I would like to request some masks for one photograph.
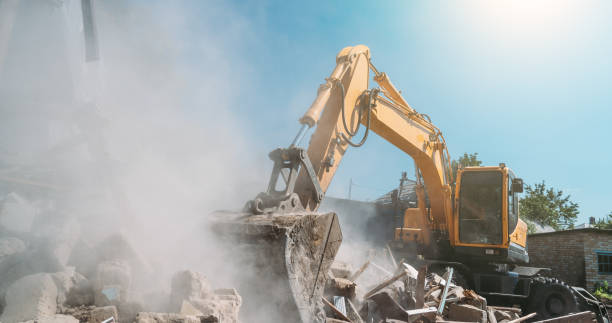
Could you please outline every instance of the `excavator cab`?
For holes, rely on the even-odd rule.
[[[527,227],[525,223],[519,219],[518,202],[518,194],[522,192],[523,186],[522,180],[516,177],[512,171],[503,164],[495,167],[469,167],[459,170],[456,185],[454,201],[454,235],[454,247],[456,255],[467,256],[476,261],[507,263],[527,263],[526,241]]]

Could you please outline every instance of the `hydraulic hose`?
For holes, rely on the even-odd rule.
[[[363,145],[366,141],[368,137],[370,128],[371,112],[373,100],[378,95],[379,91],[378,89],[374,89],[369,91],[369,96],[367,110],[367,114],[366,129],[364,135],[358,144],[351,141],[349,137],[342,133],[341,134],[342,139],[346,141],[350,145],[353,147],[359,147]],[[355,130],[349,128],[346,122],[345,111],[345,106],[344,102],[345,90],[343,85],[339,79],[336,83],[341,91],[341,96],[342,100],[341,107],[341,112],[344,130],[350,137],[354,136],[358,133],[360,126],[359,122]],[[360,123],[363,111],[359,107],[358,114],[358,119]]]

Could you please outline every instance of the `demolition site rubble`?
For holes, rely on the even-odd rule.
[[[249,317],[240,311],[244,297],[256,297],[251,294],[239,295],[240,288],[216,288],[203,273],[189,270],[178,271],[172,277],[167,292],[150,284],[154,279],[154,269],[136,250],[124,234],[112,234],[93,245],[81,233],[81,223],[70,217],[49,219],[50,214],[29,212],[27,200],[14,193],[4,197],[0,217],[0,322],[75,323],[79,322],[100,323],[223,322],[250,322]],[[322,297],[314,303],[323,308],[326,322],[378,323],[383,322],[473,322],[492,323],[533,321],[534,313],[526,313],[511,304],[505,307],[490,306],[483,297],[458,285],[452,267],[442,272],[427,272],[424,265],[402,261],[397,262],[388,247],[372,250],[357,269],[349,264],[335,259],[325,276]],[[564,322],[591,322],[594,317],[592,312],[574,313]],[[271,286],[281,282],[262,282]],[[18,210],[21,214],[18,219],[13,217]],[[279,312],[288,310],[278,307]]]
[[[33,207],[21,196],[11,193],[0,201],[0,322],[75,323],[79,322],[96,323],[103,322],[138,323],[161,322],[238,322],[238,314],[243,299],[234,288],[215,288],[203,273],[187,270],[176,272],[170,282],[157,282],[152,287],[150,282],[155,281],[154,270],[132,246],[123,234],[111,234],[97,244],[91,245],[81,234],[81,224],[73,218],[59,217],[57,213],[31,212]],[[171,286],[168,292],[157,286]]]

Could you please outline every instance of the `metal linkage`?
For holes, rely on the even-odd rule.
[[[261,214],[268,211],[289,211],[303,208],[298,195],[294,191],[298,176],[301,169],[305,171],[312,185],[315,201],[320,202],[323,198],[323,193],[311,162],[306,152],[303,148],[293,146],[288,148],[279,148],[273,151],[269,155],[270,159],[274,161],[274,165],[268,187],[267,191],[259,194],[255,199],[248,202],[246,208],[247,210],[256,214]],[[287,171],[289,173],[282,183],[283,189],[278,189],[280,176],[285,176]]]

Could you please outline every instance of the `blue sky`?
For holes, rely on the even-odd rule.
[[[244,66],[232,73],[243,76],[242,89],[236,96],[233,108],[262,152],[289,144],[299,126],[297,120],[313,100],[318,86],[334,67],[336,53],[345,46],[363,44],[370,47],[373,61],[379,70],[386,72],[410,104],[420,112],[428,114],[445,135],[451,156],[456,157],[466,152],[478,152],[485,165],[496,165],[503,161],[529,184],[542,181],[569,194],[580,206],[579,224],[590,216],[603,217],[612,209],[610,202],[612,118],[612,62],[612,1],[369,1],[353,2],[333,1],[311,2],[276,1],[260,3],[238,1],[229,5],[232,15],[219,10],[205,26],[215,26],[222,30],[241,25],[246,34],[243,42],[237,45]],[[412,159],[376,136],[372,136],[362,148],[349,150],[328,192],[332,196],[347,197],[350,178],[360,186],[353,187],[353,198],[365,200],[373,199],[396,186],[402,171],[413,173]],[[193,14],[211,9],[210,3],[196,2]]]

